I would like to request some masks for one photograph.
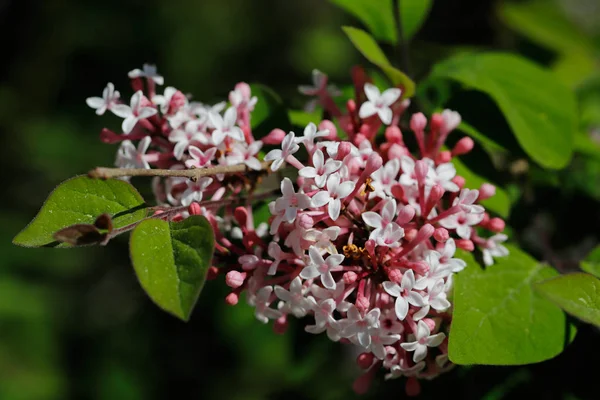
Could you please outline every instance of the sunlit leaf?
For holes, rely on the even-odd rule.
[[[581,262],[581,268],[585,271],[596,276],[596,277],[600,278],[600,244]]]
[[[523,58],[512,54],[489,52],[490,53],[465,54],[450,58],[436,65],[432,72],[431,78],[445,78],[455,80],[470,88],[484,92],[495,101],[504,115],[519,143],[532,159],[543,167],[556,169],[565,167],[571,158],[573,147],[573,137],[577,127],[576,99],[572,91],[558,81],[553,74]]]
[[[374,37],[379,40],[395,44],[397,40],[393,10],[393,5],[392,0],[330,0],[332,3],[337,5],[364,23]]]
[[[207,273],[211,263],[215,240],[211,225],[205,217],[199,216],[192,216],[180,222],[168,222],[157,219],[148,219],[140,223],[133,231],[130,241],[130,249],[131,259],[136,273],[141,285],[148,295],[159,307],[183,320],[187,321],[205,282]]]
[[[356,48],[371,62],[381,68],[395,86],[400,86],[403,90],[402,98],[407,98],[412,97],[415,91],[415,83],[404,73],[391,65],[391,64],[375,40],[366,31],[351,27],[342,27],[344,31]]]
[[[571,336],[567,332],[566,317],[562,310],[547,300],[535,294],[532,287],[533,283],[556,276],[557,272],[548,266],[544,266],[516,247],[508,245],[510,256],[495,259],[496,263],[484,269],[478,264],[470,253],[461,251],[459,257],[467,262],[467,268],[458,274],[455,281],[453,319],[449,336],[449,357],[454,363],[463,364],[520,365],[542,361],[553,357],[561,352]]]
[[[60,183],[49,196],[32,222],[13,239],[14,244],[29,247],[36,247],[58,244],[53,234],[66,227],[77,224],[93,224],[97,217],[105,213],[111,215],[114,228],[119,228],[140,220],[146,216],[147,211],[142,197],[132,185],[125,181],[113,179],[106,180],[92,179],[85,176],[79,176]],[[66,248],[67,244],[62,244],[58,246]]]
[[[557,305],[570,314],[584,321],[600,327],[600,280],[592,275],[583,273],[571,273],[540,282],[535,285],[535,290],[542,296]]]

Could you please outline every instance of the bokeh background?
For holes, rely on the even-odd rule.
[[[255,320],[248,306],[227,307],[224,303],[225,285],[219,281],[208,284],[189,323],[185,324],[158,310],[144,295],[129,264],[126,239],[116,240],[107,247],[64,250],[19,248],[11,244],[11,239],[34,215],[49,192],[61,181],[100,165],[112,165],[116,147],[100,143],[98,135],[103,126],[118,126],[118,119],[99,118],[85,104],[85,97],[99,95],[109,80],[126,96],[130,94],[126,72],[147,62],[156,63],[167,84],[177,87],[204,102],[219,101],[239,80],[266,83],[297,109],[304,103],[295,90],[298,84],[308,83],[313,67],[329,73],[333,82],[348,83],[350,66],[362,61],[340,30],[340,25],[360,23],[325,0],[1,0],[0,5],[0,39],[3,61],[0,66],[0,177],[3,189],[0,211],[0,400],[91,399],[322,399],[355,398],[349,387],[358,373],[351,350],[302,331],[301,326],[292,324],[287,335],[279,336]],[[501,171],[489,169],[497,182],[508,183],[515,205],[510,221],[514,237],[527,251],[563,271],[577,268],[578,261],[599,241],[600,161],[578,154],[565,172],[546,172],[520,159]],[[435,381],[423,383],[423,398],[450,395],[466,399],[500,399],[527,395],[545,399],[598,399],[598,330],[581,325],[576,341],[558,358],[530,367],[488,367],[458,368]],[[484,0],[435,0],[430,16],[411,46],[413,77],[423,77],[434,61],[463,47],[515,51],[552,68],[559,55],[504,21],[498,11],[504,2]],[[574,62],[568,72],[558,71],[557,76],[579,92],[583,127],[592,138],[600,136],[600,70],[597,57],[581,72],[583,62]],[[576,29],[600,49],[600,0],[547,0],[547,9]],[[481,130],[506,130],[506,125],[492,103],[476,93],[462,92],[449,100],[466,111],[471,103]],[[405,398],[403,382],[380,381],[365,398]],[[581,86],[584,73],[597,79]]]

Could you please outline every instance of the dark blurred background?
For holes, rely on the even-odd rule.
[[[352,399],[351,383],[358,374],[349,348],[303,332],[300,324],[292,324],[287,335],[279,336],[255,320],[251,309],[242,303],[234,308],[224,305],[225,285],[220,280],[208,284],[189,323],[183,323],[159,311],[141,291],[129,262],[125,237],[105,247],[64,250],[19,248],[11,244],[12,237],[31,220],[49,192],[61,181],[97,166],[113,164],[116,147],[100,143],[98,135],[102,126],[118,127],[118,118],[98,117],[85,104],[85,97],[98,96],[110,80],[126,99],[131,94],[126,73],[146,62],[156,63],[166,82],[204,102],[219,102],[239,80],[266,83],[297,109],[305,101],[296,95],[296,85],[309,82],[313,67],[329,73],[335,83],[348,84],[350,66],[362,61],[340,30],[340,25],[360,23],[325,0],[102,0],[0,0],[0,39],[3,61],[0,65],[0,177],[4,183],[0,220],[0,400],[75,399],[157,399],[185,397],[191,399]],[[529,174],[511,175],[509,170],[494,172],[497,181],[508,183],[516,206],[510,221],[515,237],[529,252],[563,270],[577,268],[577,261],[598,242],[600,161],[577,155],[570,168],[557,174],[529,167]],[[423,382],[423,397],[444,396],[473,399],[498,399],[526,395],[538,398],[581,399],[599,397],[594,380],[598,375],[598,331],[581,325],[578,338],[559,358],[531,367],[485,367],[459,368],[432,382]],[[484,0],[435,0],[431,14],[411,46],[413,77],[423,77],[433,62],[460,47],[514,50],[550,67],[557,58],[553,51],[509,28],[498,16],[499,2]],[[547,2],[597,45],[600,29],[600,5],[594,0]],[[586,129],[593,136],[600,123],[600,85],[586,88]],[[378,380],[367,398],[405,398],[403,382]],[[452,99],[464,105],[481,101],[477,95],[466,93]]]

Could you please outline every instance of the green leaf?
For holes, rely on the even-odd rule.
[[[493,140],[489,138],[472,126],[466,122],[462,121],[457,128],[460,131],[464,132],[477,142],[489,153],[503,153],[507,152],[507,149]]]
[[[287,112],[282,100],[273,90],[266,86],[261,84],[250,84],[252,96],[256,96],[258,100],[252,113],[251,120],[251,127],[255,138],[259,139],[267,135],[273,129],[278,128],[286,130],[290,127],[290,123]]]
[[[321,122],[322,118],[322,111],[318,109],[316,111],[310,112],[298,110],[289,110],[288,115],[292,125],[304,128],[307,125],[312,122],[317,125]]]
[[[29,247],[37,247],[57,244],[53,235],[58,231],[68,226],[78,224],[93,224],[97,217],[104,213],[110,214],[114,228],[120,228],[140,220],[146,216],[147,212],[143,198],[132,185],[125,181],[113,179],[106,180],[92,179],[86,176],[79,176],[60,183],[49,196],[32,222],[13,239],[14,244]],[[56,247],[68,247],[68,244],[61,244]]]
[[[433,0],[399,0],[399,8],[401,23],[403,34],[403,39],[408,40],[419,30],[428,15],[433,3]]]
[[[484,92],[495,101],[504,115],[518,141],[525,151],[541,166],[556,169],[565,167],[569,162],[573,149],[573,137],[577,127],[576,99],[572,91],[559,82],[552,73],[519,56],[505,53],[488,52],[490,53],[464,54],[452,57],[436,65],[432,72],[431,78],[445,78],[455,80],[471,88]]]
[[[501,188],[496,185],[496,192],[494,196],[481,202],[482,205],[488,209],[495,212],[506,219],[509,215],[510,211],[510,200],[507,193]],[[479,189],[483,183],[493,183],[486,179],[476,174],[467,167],[456,157],[451,160],[456,168],[457,174],[465,178],[465,187],[471,189]]]
[[[329,0],[334,4],[342,8],[365,24],[365,25],[376,39],[393,44],[397,43],[397,37],[394,18],[392,0]]]
[[[565,14],[557,5],[552,2],[541,0],[528,1],[519,3],[511,2],[500,2],[499,15],[504,22],[513,29],[536,43],[561,53],[567,53],[577,51],[592,52],[593,45],[585,34],[566,18]]]
[[[168,222],[157,219],[149,219],[141,222],[132,233],[130,241],[130,253],[133,265],[141,285],[148,295],[159,307],[183,320],[187,321],[202,289],[211,263],[215,243],[213,230],[207,219],[201,216],[192,216],[180,222]]]
[[[584,321],[600,327],[600,280],[590,274],[580,273],[571,273],[537,283],[534,288],[540,295],[557,305],[568,313]]]
[[[600,245],[595,247],[592,251],[581,263],[581,268],[585,271],[600,278]]]
[[[569,338],[566,331],[567,323],[565,314],[552,303],[538,296],[533,292],[532,283],[558,275],[555,270],[541,264],[514,246],[506,245],[510,252],[509,256],[495,259],[496,263],[484,270],[475,261],[472,254],[462,251],[459,257],[467,262],[467,268],[456,276],[454,291],[454,304],[453,319],[449,336],[449,358],[457,364],[522,365],[541,361],[554,357],[562,351]]]
[[[412,97],[415,92],[415,83],[405,74],[401,71],[393,67],[375,40],[365,31],[355,28],[346,26],[342,28],[353,44],[369,61],[381,68],[391,81],[393,85],[402,87],[403,91],[402,97],[407,98]]]

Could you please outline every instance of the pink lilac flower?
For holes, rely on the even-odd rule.
[[[124,118],[122,125],[122,129],[125,134],[130,133],[138,122],[139,121],[150,117],[156,114],[158,112],[155,108],[144,105],[144,100],[148,101],[143,95],[142,91],[137,91],[131,98],[130,106],[119,104],[112,107],[113,113],[122,118]]]

